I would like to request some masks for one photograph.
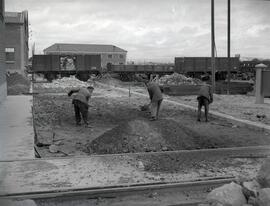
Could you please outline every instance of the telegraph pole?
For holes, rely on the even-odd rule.
[[[228,74],[227,77],[227,94],[230,94],[230,85],[231,73],[230,69],[231,71],[231,67],[230,50],[230,0],[228,0],[228,9],[227,9],[228,11],[227,22],[228,20],[227,24],[227,28],[228,26],[227,31],[227,58],[228,56],[227,64],[228,68],[227,73]]]
[[[211,0],[211,48],[212,46],[211,51],[211,70],[212,76],[211,74],[212,78],[212,92],[215,93],[215,35],[214,18],[214,0]]]

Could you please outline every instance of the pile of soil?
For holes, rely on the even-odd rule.
[[[174,73],[170,75],[166,75],[160,78],[158,81],[160,85],[183,85],[181,84],[190,85],[197,85],[202,83],[201,80],[193,78],[187,77],[184,75],[176,73]]]
[[[18,73],[11,73],[6,75],[7,85],[7,94],[10,95],[19,95],[24,93],[28,93],[30,88],[30,81],[24,76]]]
[[[88,147],[91,152],[100,154],[115,153],[141,152],[147,151],[151,151],[161,150],[162,145],[164,145],[165,141],[155,127],[145,120],[131,120],[131,121],[123,123],[109,131],[105,133],[90,143]]]
[[[153,122],[149,121],[146,119],[138,119],[136,120],[129,120],[128,122],[124,122],[118,126],[106,132],[94,140],[87,146],[90,153],[101,154],[127,153],[142,152],[153,152],[168,151],[183,150],[204,149],[208,149],[224,147],[245,146],[249,144],[253,145],[254,143],[250,142],[249,137],[244,141],[235,138],[233,134],[231,139],[229,136],[215,136],[215,138],[210,134],[206,136],[195,129],[191,128],[190,126],[186,126],[172,119],[163,119]]]
[[[37,92],[42,93],[46,92],[57,93],[63,92],[61,93],[66,93],[72,89],[77,88],[92,86],[94,85],[94,83],[91,79],[86,82],[78,80],[75,76],[72,76],[68,77],[64,77],[60,79],[56,79],[49,83],[39,83],[34,85],[34,91]]]

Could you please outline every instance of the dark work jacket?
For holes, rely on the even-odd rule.
[[[154,102],[157,101],[162,100],[163,98],[163,97],[162,93],[158,84],[153,82],[149,82],[151,83],[147,83],[147,87],[150,99],[152,99],[150,100]]]
[[[211,102],[213,101],[213,95],[211,90],[211,86],[207,84],[203,85],[202,85],[199,91],[198,97],[204,97],[208,99],[210,103]]]
[[[77,92],[73,97],[74,100],[78,100],[83,103],[87,105],[88,105],[88,100],[90,99],[91,95],[89,91],[87,91],[89,90],[85,88],[81,88],[78,90],[74,90],[72,91]]]

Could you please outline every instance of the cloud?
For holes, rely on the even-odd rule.
[[[151,59],[172,59],[176,56],[209,56],[211,51],[210,46],[211,31],[210,16],[210,0],[171,0],[167,1],[157,0],[134,0],[130,1],[122,0],[79,0],[75,1],[71,0],[8,0],[6,3],[6,10],[20,11],[26,9],[28,10],[32,33],[30,43],[35,42],[38,52],[42,52],[47,47],[56,42],[113,44],[128,50],[128,57],[132,59],[144,58]],[[269,38],[270,32],[268,27],[270,3],[266,1],[246,0],[236,0],[231,2],[231,42],[232,54],[237,53],[244,54],[248,53],[252,56],[256,56],[259,54],[263,56],[270,56],[267,49],[262,45],[258,47],[258,43],[266,44],[270,44]],[[216,43],[219,56],[226,55],[227,21],[227,6],[225,0],[217,0],[215,3],[215,13]],[[255,51],[259,48],[260,52]],[[249,47],[245,47],[248,43]]]
[[[250,27],[247,31],[247,34],[251,36],[252,37],[259,37],[261,34],[270,29],[270,24],[268,25],[254,25]]]

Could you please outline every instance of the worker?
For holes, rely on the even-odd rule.
[[[213,101],[213,95],[212,91],[211,86],[206,83],[209,79],[209,76],[204,76],[206,77],[202,77],[203,84],[202,84],[197,97],[198,103],[197,120],[198,121],[200,121],[201,117],[201,110],[202,106],[204,106],[205,112],[205,121],[208,122],[209,103],[210,105]]]
[[[158,119],[160,108],[163,98],[162,91],[157,83],[149,81],[144,83],[146,83],[146,86],[149,94],[150,102],[150,110],[151,116],[150,120],[153,121]]]
[[[88,120],[88,106],[89,108],[88,102],[92,94],[94,89],[92,86],[88,86],[87,88],[73,89],[68,92],[68,96],[70,96],[74,93],[76,93],[73,97],[72,103],[74,106],[75,117],[77,126],[81,125],[81,115],[86,127],[90,126],[89,125]]]

